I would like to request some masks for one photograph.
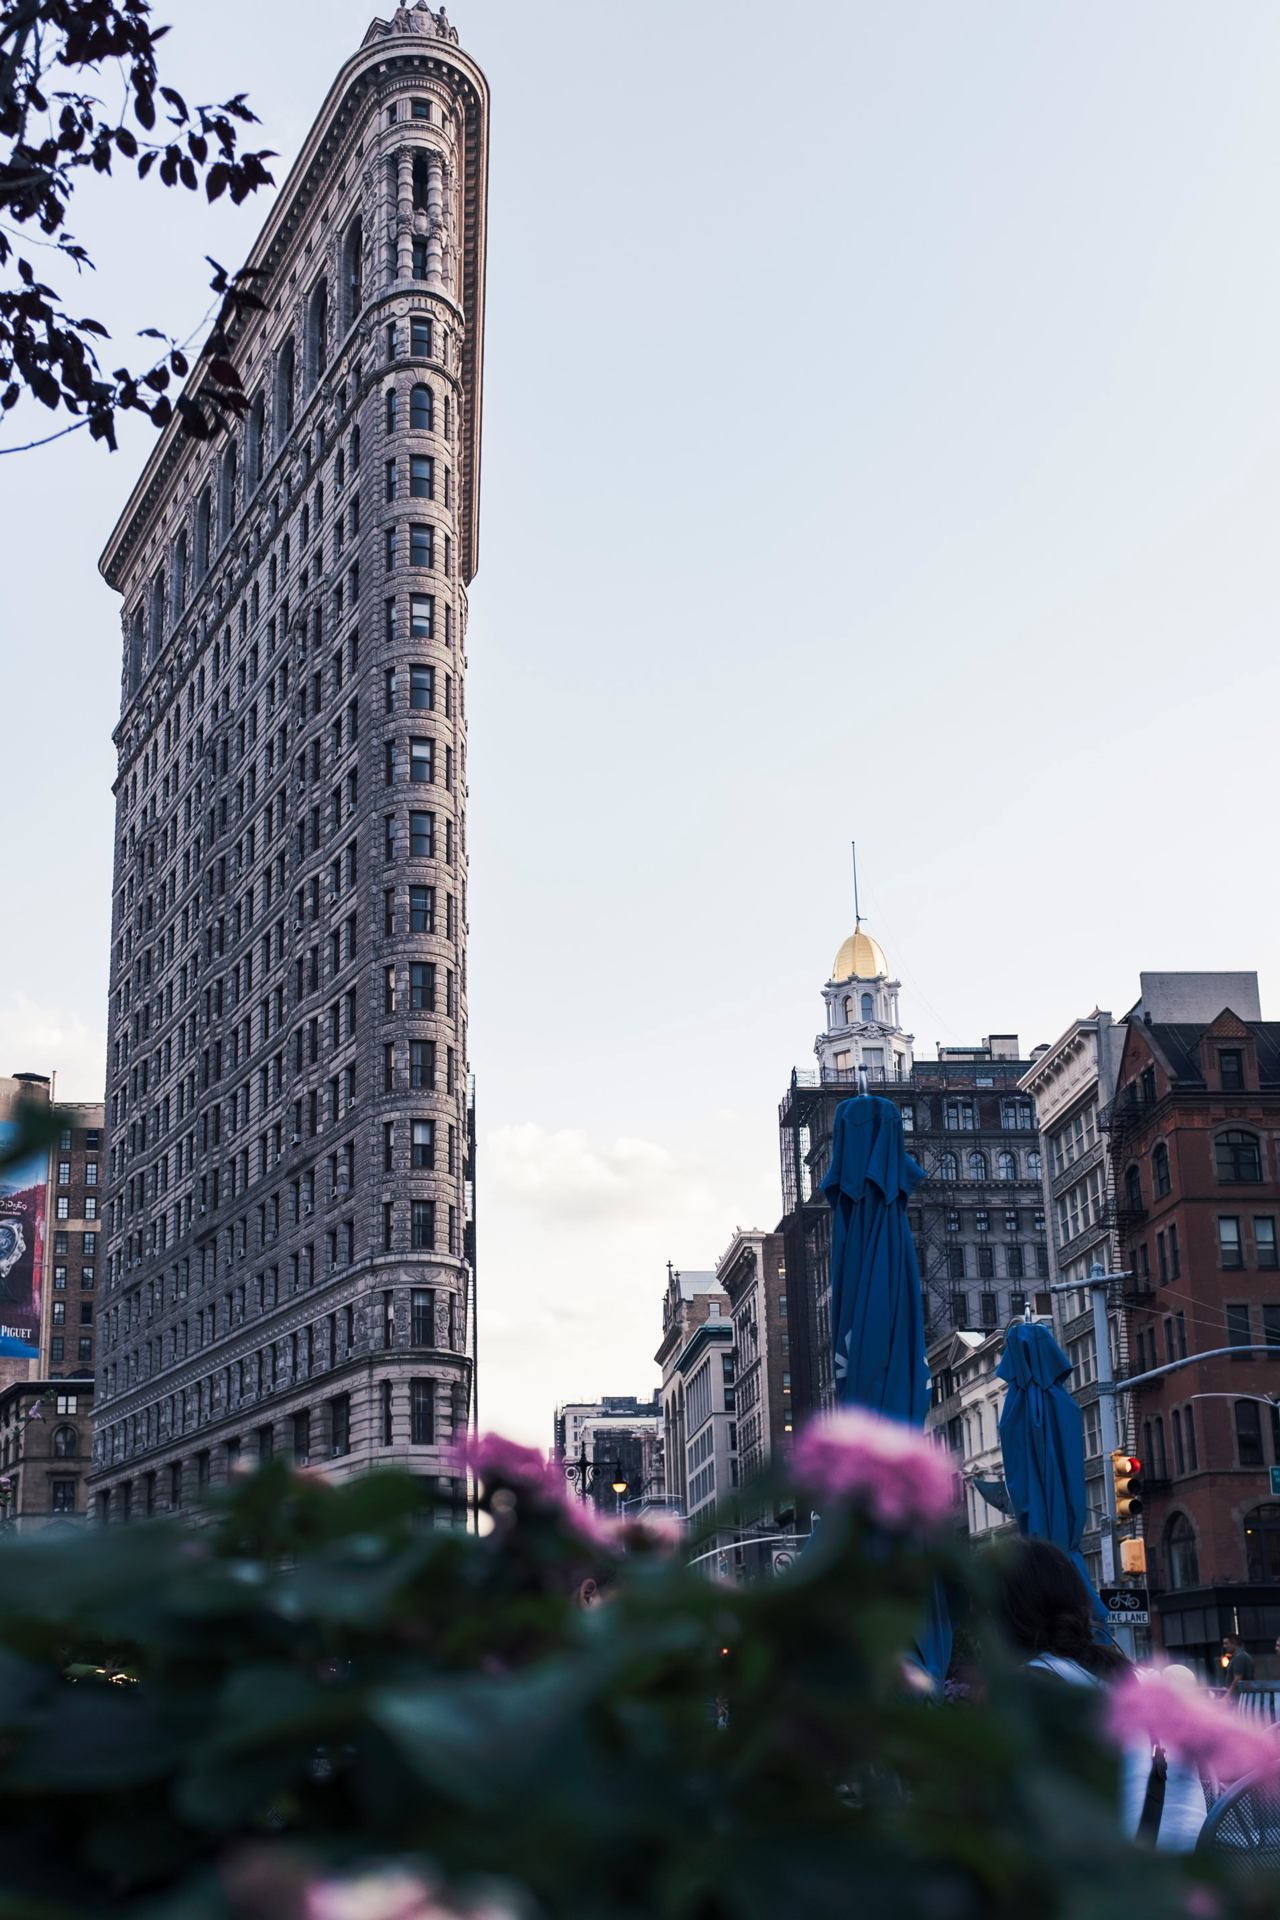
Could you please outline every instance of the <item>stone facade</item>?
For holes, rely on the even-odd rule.
[[[250,257],[266,310],[245,322],[236,349],[251,407],[240,426],[207,446],[165,431],[107,545],[101,570],[122,597],[124,638],[109,1012],[107,1253],[98,1370],[94,1486],[101,1516],[181,1505],[255,1454],[284,1449],[343,1473],[390,1459],[442,1479],[473,1402],[472,1123],[467,1077],[466,588],[476,569],[488,121],[488,86],[443,16],[418,5],[376,22],[340,73]]]
[[[734,1326],[737,1447],[740,1480],[746,1484],[762,1473],[776,1457],[786,1458],[792,1432],[789,1311],[783,1238],[777,1233],[738,1229],[715,1269],[728,1298]]]
[[[688,1378],[686,1363],[694,1334],[710,1319],[728,1335],[724,1343],[732,1363],[732,1324],[728,1297],[714,1272],[704,1270],[681,1272],[668,1263],[666,1289],[663,1301],[663,1337],[654,1358],[660,1367],[666,1492],[668,1504],[683,1516],[690,1512],[691,1484],[689,1448],[693,1435],[687,1394]],[[722,1395],[717,1396],[717,1405],[722,1412]]]
[[[622,1504],[661,1503],[665,1493],[662,1407],[657,1393],[645,1401],[633,1396],[605,1396],[594,1402],[565,1403],[555,1410],[553,1456],[562,1466],[580,1463],[584,1451],[589,1469],[587,1494],[602,1511],[613,1512]],[[615,1466],[627,1483],[625,1495],[615,1495],[611,1483]]]

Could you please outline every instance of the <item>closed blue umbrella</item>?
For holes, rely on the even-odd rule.
[[[864,1095],[840,1103],[834,1118],[832,1161],[821,1187],[832,1208],[831,1305],[836,1403],[861,1405],[915,1427],[923,1427],[929,1394],[920,1274],[905,1207],[910,1193],[927,1176],[907,1152],[897,1105],[881,1097]],[[952,1632],[945,1597],[937,1591],[917,1650],[922,1665],[940,1684],[950,1661]]]
[[[1064,1385],[1071,1371],[1071,1363],[1046,1326],[1029,1322],[1015,1322],[1008,1330],[997,1373],[1008,1385],[999,1423],[1006,1484],[1020,1533],[1050,1541],[1070,1553],[1093,1594],[1080,1547],[1087,1511],[1081,1410]],[[1099,1615],[1104,1612],[1094,1596]]]

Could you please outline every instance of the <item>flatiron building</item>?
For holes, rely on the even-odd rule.
[[[473,1116],[467,1061],[467,588],[477,564],[489,90],[445,16],[418,4],[374,22],[335,82],[249,258],[265,308],[244,321],[235,349],[250,407],[233,429],[206,443],[165,430],[111,535],[100,566],[122,601],[123,653],[112,915],[103,1276],[99,1297],[93,1492],[100,1519],[191,1508],[237,1469],[275,1453],[340,1474],[395,1461],[447,1492],[474,1398]]]

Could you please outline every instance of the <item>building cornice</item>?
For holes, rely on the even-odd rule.
[[[448,39],[392,34],[389,25],[386,34],[369,40],[341,69],[244,265],[266,276],[260,286],[274,279],[324,183],[337,146],[348,133],[356,113],[376,84],[397,72],[449,71],[466,106],[462,173],[465,184],[461,207],[464,329],[462,378],[467,397],[465,445],[460,449],[460,513],[463,582],[475,575],[481,424],[485,234],[487,211],[489,85],[479,66]],[[157,508],[167,497],[183,462],[203,459],[206,444],[189,439],[176,415],[162,433],[108,539],[98,566],[106,582],[117,590],[134,551],[150,531]],[[266,331],[274,317],[268,313],[254,315],[242,336],[246,342]],[[206,374],[202,360],[198,360],[184,390],[194,395]],[[417,282],[389,287],[388,295],[413,293]]]

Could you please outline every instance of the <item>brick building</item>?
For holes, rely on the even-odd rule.
[[[1269,1653],[1280,1629],[1280,1498],[1272,1498],[1269,1469],[1280,1466],[1280,1415],[1272,1401],[1280,1387],[1280,1024],[1246,1018],[1226,1007],[1211,1021],[1164,1023],[1147,1017],[1128,1021],[1109,1128],[1121,1256],[1134,1277],[1127,1285],[1133,1372],[1225,1346],[1238,1351],[1189,1366],[1132,1393],[1132,1418],[1144,1467],[1148,1566],[1158,1633],[1171,1655],[1210,1664],[1225,1632],[1238,1631],[1255,1652]],[[1274,1357],[1248,1349],[1274,1345]]]
[[[663,1454],[663,1421],[660,1397],[656,1392],[647,1399],[630,1396],[604,1396],[593,1402],[565,1402],[555,1410],[553,1457],[563,1465],[581,1464],[584,1454],[588,1469],[587,1494],[602,1511],[615,1512],[620,1500],[661,1504],[665,1489]],[[628,1484],[625,1496],[615,1495],[611,1484],[615,1467]]]
[[[249,257],[265,309],[245,319],[235,346],[251,406],[241,424],[208,444],[165,430],[110,537],[100,566],[124,603],[108,1044],[109,1191],[99,1344],[95,1490],[102,1517],[181,1506],[245,1461],[281,1450],[341,1473],[392,1460],[453,1493],[452,1447],[468,1425],[474,1362],[472,1112],[467,1068],[466,591],[477,565],[488,120],[488,84],[446,21],[421,3],[374,22],[337,77]]]

